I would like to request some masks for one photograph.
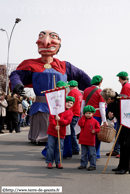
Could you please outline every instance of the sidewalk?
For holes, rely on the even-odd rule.
[[[26,126],[24,127],[20,127],[21,132],[25,130],[29,130],[30,128],[30,126]],[[10,132],[8,131],[10,130],[6,129],[6,125],[4,125],[4,129],[2,130],[3,134],[8,133]],[[12,133],[16,133],[14,130]],[[1,134],[2,134],[2,133],[1,132]]]

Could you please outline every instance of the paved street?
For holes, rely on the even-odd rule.
[[[28,141],[28,135],[29,127],[23,127],[21,133],[14,133],[10,134],[6,129],[4,134],[0,134],[0,186],[62,186],[62,193],[65,194],[126,194],[130,194],[130,188],[129,190],[130,180],[130,174],[120,175],[116,175],[110,170],[118,165],[118,159],[114,157],[111,157],[105,172],[104,175],[102,172],[105,166],[107,159],[106,152],[110,151],[112,147],[112,143],[102,143],[101,150],[101,159],[97,160],[97,170],[93,171],[81,170],[76,169],[80,164],[80,155],[76,155],[71,158],[73,159],[64,159],[63,162],[64,169],[57,169],[55,168],[51,169],[47,169],[44,157],[42,156],[41,152],[44,147],[43,145],[35,145]]]

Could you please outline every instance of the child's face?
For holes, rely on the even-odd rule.
[[[89,119],[90,118],[94,115],[93,114],[92,112],[86,112],[85,115],[85,117]]]
[[[74,104],[73,101],[69,101],[67,102],[66,103],[66,109],[70,109],[73,105]]]

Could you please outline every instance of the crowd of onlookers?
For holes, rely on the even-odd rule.
[[[33,103],[35,100],[35,98],[25,96],[21,97],[18,95],[14,93],[12,93],[9,95],[5,95],[5,93],[4,92],[0,92],[0,133],[4,133],[3,132],[2,130],[6,129],[7,131],[8,129],[11,134],[14,130],[17,133],[21,132],[21,131],[20,127],[29,126],[30,124],[29,118],[29,114],[30,108]]]

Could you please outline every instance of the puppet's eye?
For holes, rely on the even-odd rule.
[[[50,37],[55,39],[59,37],[58,36],[54,34],[51,34]]]
[[[44,35],[40,34],[39,33],[39,37],[42,37]]]

